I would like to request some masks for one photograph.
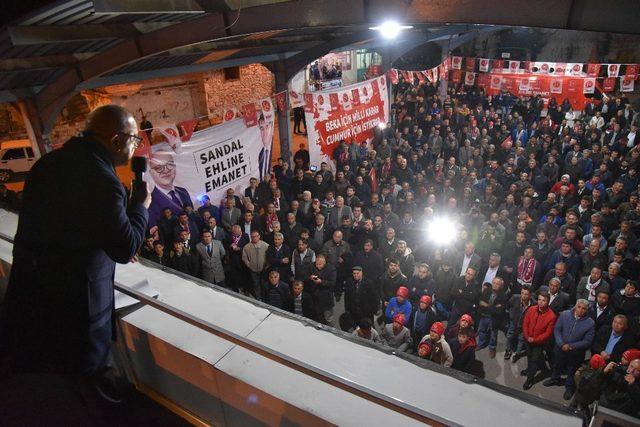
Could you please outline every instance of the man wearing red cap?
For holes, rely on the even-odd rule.
[[[543,351],[548,342],[552,339],[556,319],[556,315],[549,307],[549,294],[541,291],[538,295],[537,306],[529,308],[525,315],[523,323],[523,333],[527,346],[527,368],[520,373],[527,378],[523,386],[523,390],[529,390],[533,385],[533,380],[536,374],[542,367],[544,363]]]
[[[386,323],[390,323],[393,321],[395,314],[401,313],[404,315],[405,323],[405,327],[408,323],[409,319],[411,315],[412,307],[410,301],[408,300],[409,294],[409,289],[401,285],[396,292],[396,297],[391,298],[389,302],[385,302],[386,307],[385,311]]]
[[[405,316],[401,313],[396,313],[393,318],[393,322],[384,326],[381,336],[386,344],[391,347],[403,352],[409,349],[412,344],[411,332],[404,326],[406,321]]]
[[[411,314],[409,321],[409,325],[414,343],[419,343],[422,338],[427,335],[432,325],[437,319],[437,313],[435,309],[432,305],[432,298],[426,294],[420,297],[418,306]]]
[[[625,351],[622,355],[621,361],[621,365],[628,366],[630,362],[636,359],[640,359],[640,349],[634,349],[636,348]]]
[[[420,344],[425,343],[425,342],[431,344],[432,350],[430,358],[433,362],[437,363],[446,367],[451,367],[453,360],[453,356],[449,345],[446,341],[444,335],[445,328],[441,322],[435,322],[430,329],[429,335],[424,336]]]

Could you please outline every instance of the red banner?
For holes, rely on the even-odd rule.
[[[504,66],[504,61],[500,59],[494,59],[492,62],[492,71],[495,72],[500,72],[503,70]]]
[[[598,77],[600,70],[600,64],[593,64],[589,63],[587,67],[587,76],[590,77]]]
[[[614,77],[605,77],[603,81],[603,91],[606,92],[611,92],[615,90],[616,78]]]
[[[628,77],[635,79],[637,77],[639,65],[637,64],[626,64],[625,76]]]
[[[461,70],[457,69],[455,69],[451,71],[450,80],[455,84],[459,84],[461,81],[462,76],[461,75]]]
[[[462,58],[458,56],[452,56],[451,59],[451,68],[455,70],[460,70],[461,68]]]
[[[488,72],[489,70],[489,59],[485,58],[480,58],[479,61],[479,71],[484,72]]]
[[[312,165],[320,166],[320,162],[331,159],[334,151],[342,139],[348,143],[359,143],[367,141],[373,138],[375,129],[380,123],[385,124],[388,119],[388,96],[387,87],[382,78],[376,78],[333,92],[318,92],[305,94],[305,98],[310,94],[312,110],[306,112],[306,119],[311,160]],[[337,97],[338,103],[338,109],[332,107]],[[331,100],[332,106],[328,105],[327,99]]]
[[[465,71],[469,72],[473,72],[475,69],[475,58],[468,57],[466,58],[465,59]]]
[[[282,92],[275,94],[275,99],[277,107],[279,111],[285,111],[286,107],[286,92]]]
[[[198,119],[189,119],[191,120],[186,120],[178,123],[177,126],[180,132],[180,135],[182,142],[186,142],[190,140],[193,133],[198,123]]]

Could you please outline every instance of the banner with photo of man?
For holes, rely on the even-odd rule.
[[[386,77],[381,76],[363,82],[338,89],[304,94],[304,105],[308,136],[310,160],[312,165],[319,166],[321,162],[328,162],[331,166],[332,153],[342,139],[349,143],[360,143],[372,140],[375,129],[380,123],[386,124],[389,116],[389,101]]]
[[[241,194],[248,185],[250,178],[255,177],[261,180],[269,176],[274,127],[274,108],[271,100],[267,98],[256,102],[251,107],[243,106],[244,113],[255,117],[240,117],[194,133],[189,141],[176,146],[165,143],[153,145],[149,151],[149,166],[148,179],[152,192],[152,201],[149,210],[149,226],[154,227],[165,208],[170,208],[175,215],[188,206],[198,207],[203,196],[208,195],[213,205],[218,205],[229,188],[233,188],[237,194]]]

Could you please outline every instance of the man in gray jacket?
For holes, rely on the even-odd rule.
[[[242,260],[249,271],[251,280],[251,286],[250,291],[256,299],[259,299],[261,294],[261,286],[262,274],[267,266],[267,262],[266,253],[269,246],[267,243],[261,240],[260,234],[257,230],[251,231],[250,242],[245,245],[242,251]]]
[[[196,251],[199,261],[199,277],[208,282],[220,286],[224,286],[225,276],[222,261],[226,253],[220,241],[214,240],[210,230],[206,229],[201,233],[201,242],[196,245]]]
[[[561,375],[565,370],[567,374],[565,386],[564,400],[569,400],[573,396],[576,387],[574,375],[584,359],[586,350],[591,346],[595,336],[595,321],[587,315],[589,303],[586,299],[578,299],[574,308],[560,313],[554,328],[555,347],[554,352],[555,356],[552,376],[542,384],[547,387],[562,384]]]

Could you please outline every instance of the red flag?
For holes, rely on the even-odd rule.
[[[475,58],[472,58],[468,57],[466,58],[465,59],[465,71],[472,72],[475,70]]]
[[[478,73],[477,76],[477,83],[476,81],[477,86],[481,87],[485,87],[489,86],[490,76],[490,74],[486,73]]]
[[[244,121],[246,127],[251,127],[257,125],[257,110],[254,102],[247,104],[242,107]]]
[[[510,60],[508,61],[509,65],[509,72],[512,73],[517,73],[519,70],[520,65],[520,61],[514,61]]]
[[[146,130],[148,131],[141,130],[138,134],[139,137],[142,138],[142,145],[137,148],[134,152],[134,156],[139,156],[148,157],[150,150],[151,142],[148,136],[147,135],[147,131],[151,132],[153,130],[151,129]]]
[[[330,93],[329,96],[329,101],[331,106],[331,110],[333,111],[337,111],[340,107],[340,103],[338,93]]]
[[[180,122],[177,126],[180,131],[180,135],[182,142],[186,142],[190,140],[193,133],[198,123],[198,119],[190,119],[192,120],[187,120]]]
[[[595,78],[585,78],[583,81],[583,93],[588,94],[593,94],[595,89]]]
[[[372,192],[377,192],[378,186],[377,177],[377,173],[375,167],[372,167],[369,173],[369,175],[371,183],[371,188]]]
[[[590,77],[598,77],[600,70],[600,64],[595,64],[589,63],[587,66],[587,76]]]
[[[460,70],[461,68],[462,58],[458,56],[452,56],[451,59],[451,68],[455,70]]]
[[[401,74],[406,83],[413,83],[412,74],[410,71],[401,71]]]
[[[479,63],[479,71],[484,72],[488,72],[489,70],[489,59],[485,58],[480,58]]]
[[[473,86],[475,82],[475,73],[471,72],[466,72],[465,75],[465,85],[469,86]]]
[[[359,106],[361,102],[360,97],[360,93],[358,88],[355,88],[351,90],[352,96],[352,106],[355,107]]]
[[[530,73],[531,71],[531,61],[525,61],[524,64],[524,68],[525,72]]]
[[[639,64],[626,64],[625,76],[634,79],[638,76],[638,72]]]
[[[425,80],[425,76],[423,71],[417,71],[416,73],[419,83],[419,84],[423,84]]]
[[[550,84],[550,93],[557,94],[561,94],[563,89],[563,79],[551,79]]]
[[[459,84],[461,81],[461,70],[457,69],[455,69],[451,71],[451,81],[456,84]]]
[[[309,93],[304,93],[304,111],[309,113],[313,112],[313,94]]]
[[[378,97],[380,94],[380,89],[377,80],[373,80],[371,83],[372,91],[372,97]]]
[[[286,107],[286,93],[285,91],[275,94],[275,99],[277,107],[279,111],[285,111]]]
[[[620,80],[620,92],[633,92],[634,90],[634,79],[633,79],[629,77],[621,77]]]
[[[398,71],[395,69],[390,69],[388,72],[388,77],[391,83],[394,84],[398,84]]]
[[[611,92],[615,90],[616,78],[614,77],[605,77],[603,81],[603,91],[606,92]]]
[[[618,77],[620,68],[619,64],[608,64],[607,68],[608,76],[609,77]]]
[[[564,63],[557,62],[556,64],[555,62],[554,74],[556,75],[563,76],[565,73],[567,65],[568,64]]]
[[[231,108],[226,110],[223,116],[223,122],[227,122],[232,120],[236,118],[237,114],[237,110],[235,108]]]
[[[504,69],[504,61],[500,59],[494,59],[492,62],[492,70],[494,70],[500,72]]]

